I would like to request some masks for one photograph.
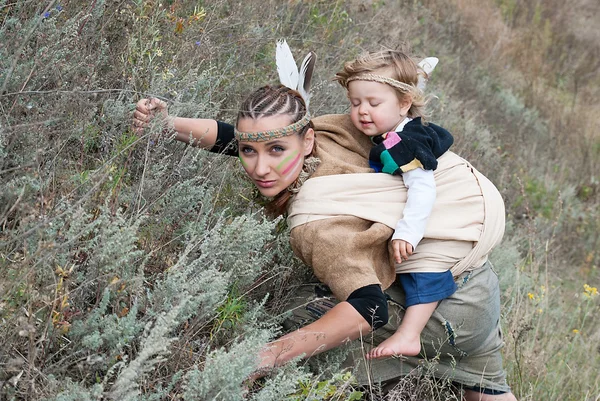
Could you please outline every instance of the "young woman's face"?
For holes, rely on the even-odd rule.
[[[392,131],[403,121],[410,108],[410,102],[404,101],[400,101],[395,90],[389,85],[377,82],[356,80],[349,83],[348,88],[348,95],[351,105],[351,109],[350,114],[353,125],[362,132],[370,137]]]
[[[238,145],[239,149],[239,157],[244,169],[262,194],[267,197],[274,197],[293,183],[301,172],[305,156],[310,155],[314,142],[314,131],[310,128],[303,138],[296,134],[275,139],[265,142],[252,142],[240,141]],[[242,132],[260,132],[284,127],[291,124],[289,116],[281,115],[255,119],[246,118],[238,120],[237,129]]]

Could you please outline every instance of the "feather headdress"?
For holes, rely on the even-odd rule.
[[[300,94],[305,102],[308,111],[309,101],[311,96],[310,91],[310,85],[316,60],[316,55],[313,51],[308,53],[302,62],[299,70],[289,47],[285,40],[278,40],[276,48],[276,64],[281,84],[291,89],[297,90]]]

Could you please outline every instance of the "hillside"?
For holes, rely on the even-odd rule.
[[[0,0],[0,353],[0,400],[165,399],[206,400],[240,400],[258,348],[281,331],[287,297],[311,272],[291,253],[284,221],[264,218],[256,194],[235,160],[191,148],[160,135],[157,125],[140,137],[130,130],[132,112],[138,99],[155,96],[168,101],[171,115],[214,118],[233,123],[239,103],[253,88],[277,81],[274,63],[275,40],[285,37],[298,59],[312,49],[318,57],[311,107],[313,115],[348,112],[346,93],[330,79],[344,63],[362,52],[386,47],[406,49],[416,57],[436,56],[441,60],[426,89],[435,96],[432,120],[455,134],[454,151],[470,161],[496,184],[505,199],[508,225],[503,243],[491,257],[501,279],[505,367],[518,400],[597,400],[600,395],[600,333],[598,288],[600,284],[600,186],[597,165],[600,159],[600,29],[594,16],[600,15],[600,3],[592,0],[559,1],[553,0],[294,1],[70,0]],[[315,359],[315,364],[292,363],[251,389],[248,400],[364,400],[379,388],[358,389],[350,374],[340,373],[344,351],[334,351]],[[457,399],[428,379],[405,381],[403,393],[433,401]]]

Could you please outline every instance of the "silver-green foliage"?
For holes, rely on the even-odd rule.
[[[169,349],[172,342],[177,340],[169,334],[178,326],[180,311],[185,307],[189,297],[183,297],[178,304],[167,312],[159,315],[153,323],[149,323],[146,327],[146,333],[142,341],[140,350],[135,357],[129,364],[124,363],[118,363],[113,369],[119,365],[123,366],[108,396],[111,400],[135,400],[140,393],[140,385],[139,381],[145,373],[151,372],[156,364],[165,360],[165,355],[169,354]]]
[[[259,349],[258,345],[268,339],[265,332],[257,332],[256,337],[252,336],[232,346],[229,350],[219,349],[209,353],[202,368],[196,367],[188,372],[184,378],[184,389],[183,398],[189,401],[213,400],[232,401],[243,399],[244,388],[240,385],[253,371],[256,361],[256,355]]]

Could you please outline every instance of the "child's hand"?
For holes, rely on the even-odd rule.
[[[413,254],[413,246],[409,243],[405,241],[400,239],[392,240],[392,244],[394,252],[394,256],[396,263],[400,264],[403,260],[407,260],[409,256]]]

